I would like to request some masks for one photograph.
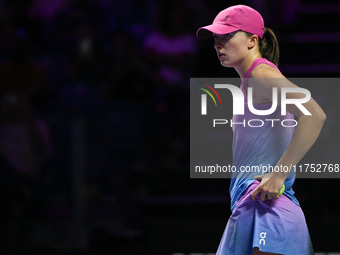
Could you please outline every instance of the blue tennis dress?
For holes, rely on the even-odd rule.
[[[229,219],[216,255],[247,255],[253,253],[253,248],[258,247],[260,251],[288,255],[310,255],[314,254],[305,218],[298,201],[294,195],[292,187],[295,180],[295,172],[293,168],[285,182],[285,190],[283,195],[278,199],[259,201],[259,195],[257,201],[252,201],[251,192],[260,184],[253,177],[270,171],[270,166],[274,167],[288,147],[294,132],[294,122],[288,120],[294,120],[294,116],[288,113],[282,117],[280,106],[271,115],[255,115],[248,109],[246,89],[249,75],[258,64],[267,64],[277,69],[273,63],[263,58],[258,58],[253,63],[246,74],[241,85],[241,89],[245,97],[245,114],[233,116],[233,156],[233,165],[238,171],[233,173],[230,186],[231,206],[232,214]],[[266,104],[253,104],[255,109],[262,110],[271,109],[272,103]],[[257,121],[252,121],[250,126],[247,121],[255,119]],[[258,171],[250,171],[251,167]]]

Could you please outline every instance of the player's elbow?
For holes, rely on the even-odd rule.
[[[321,110],[321,111],[318,115],[319,120],[323,122],[325,122],[327,117],[324,111]]]
[[[323,124],[326,120],[327,117],[325,113],[325,112],[321,109],[317,111],[313,114],[312,114],[315,120],[319,123],[323,125]]]

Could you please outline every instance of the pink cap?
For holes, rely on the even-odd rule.
[[[220,12],[215,18],[212,24],[207,26],[202,27],[197,30],[196,36],[202,39],[211,36],[211,33],[207,34],[207,30],[213,33],[218,34],[225,34],[240,30],[251,33],[263,38],[264,32],[264,22],[262,17],[259,12],[248,6],[242,5],[236,5],[225,9]]]

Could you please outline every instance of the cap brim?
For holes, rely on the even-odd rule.
[[[224,24],[213,24],[211,25],[205,26],[198,29],[196,33],[196,36],[200,39],[208,38],[208,37],[212,36],[212,33],[219,34],[227,34],[238,30],[240,29],[230,26],[228,26]]]

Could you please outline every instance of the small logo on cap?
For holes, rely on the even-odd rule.
[[[225,17],[225,21],[227,21],[227,20],[229,16],[230,15],[226,15]]]

